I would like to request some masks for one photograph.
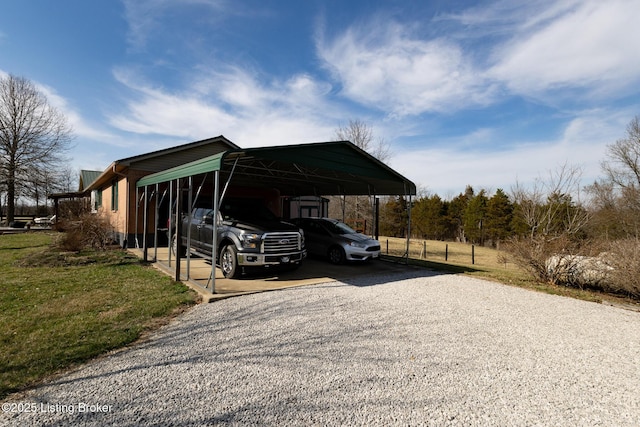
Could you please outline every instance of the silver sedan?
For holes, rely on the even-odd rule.
[[[346,261],[367,261],[380,256],[380,243],[376,240],[357,232],[342,222],[334,219],[326,218],[299,218],[290,220],[304,230],[305,236],[305,242],[308,253],[328,258],[329,261],[335,264],[340,264]]]

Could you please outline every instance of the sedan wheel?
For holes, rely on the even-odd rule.
[[[334,264],[340,264],[344,262],[346,256],[345,255],[344,251],[341,247],[337,246],[334,246],[329,249],[328,256],[330,262]]]

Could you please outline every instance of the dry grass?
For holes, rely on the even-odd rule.
[[[443,263],[448,263],[466,266],[497,268],[517,270],[517,267],[513,264],[506,262],[508,258],[507,253],[495,249],[477,246],[473,247],[473,263],[472,260],[472,245],[463,243],[412,239],[410,243],[409,258],[424,260]],[[382,253],[386,255],[401,256],[405,253],[406,247],[406,238],[380,237],[379,240],[382,246]]]
[[[409,258],[409,263],[436,270],[449,271],[542,292],[595,302],[606,302],[637,307],[639,303],[630,298],[625,298],[615,294],[568,287],[538,281],[510,260],[510,256],[507,252],[490,248],[474,246],[474,263],[472,263],[472,245],[462,243],[412,239],[410,243]],[[382,248],[382,254],[394,257],[400,257],[404,255],[406,248],[406,238],[379,237]],[[445,253],[448,249],[448,259],[445,261]],[[426,244],[426,258],[424,251]]]

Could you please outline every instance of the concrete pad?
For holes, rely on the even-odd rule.
[[[211,260],[190,254],[188,274],[187,273],[187,257],[181,258],[181,276],[183,282],[198,292],[204,302],[209,302],[224,298],[246,294],[337,281],[346,283],[358,277],[387,274],[410,270],[414,268],[406,265],[375,260],[365,263],[334,265],[323,259],[315,258],[308,258],[303,261],[301,266],[295,270],[289,271],[282,271],[278,269],[260,269],[249,271],[239,279],[226,279],[219,268],[215,268],[215,290],[211,293]],[[170,275],[175,275],[175,258],[170,263],[167,248],[158,248],[156,253],[153,248],[148,251],[148,259],[152,259],[156,255],[155,265],[162,271]],[[142,251],[138,249],[132,251],[142,258]]]

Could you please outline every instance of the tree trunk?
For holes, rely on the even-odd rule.
[[[14,214],[15,212],[15,182],[13,178],[10,178],[7,183],[7,200],[6,204],[7,212],[7,225],[11,224],[15,218]]]

